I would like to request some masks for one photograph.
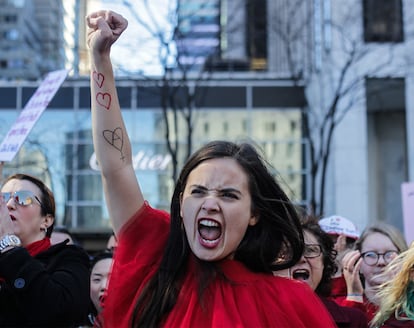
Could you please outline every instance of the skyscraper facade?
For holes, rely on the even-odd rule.
[[[54,70],[64,68],[65,63],[64,46],[64,41],[63,10],[62,1],[50,0],[1,0],[0,5],[2,9],[0,13],[0,79],[11,80],[16,79],[35,80],[41,77],[46,73]]]

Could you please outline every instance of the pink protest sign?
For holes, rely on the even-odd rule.
[[[17,153],[30,132],[37,121],[50,102],[65,79],[67,75],[67,70],[57,70],[49,73],[32,96],[11,128],[0,146],[0,161],[11,161]]]
[[[402,183],[402,197],[403,215],[404,227],[405,237],[408,244],[414,241],[414,182],[407,183]]]

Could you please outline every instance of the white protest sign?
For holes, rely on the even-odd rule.
[[[0,146],[0,161],[11,161],[15,156],[35,124],[54,96],[66,77],[68,72],[67,70],[59,70],[48,73],[44,80],[32,96],[11,128]]]
[[[404,227],[405,237],[408,244],[414,241],[414,182],[408,182],[402,184],[402,197],[403,215]]]

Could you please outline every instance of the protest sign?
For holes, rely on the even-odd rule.
[[[414,182],[408,182],[402,184],[402,197],[403,215],[404,229],[406,241],[410,244],[414,239]]]
[[[0,146],[0,161],[11,161],[15,156],[19,150],[35,124],[52,99],[67,76],[67,70],[59,70],[48,73],[44,80],[29,100],[19,116],[11,127]]]

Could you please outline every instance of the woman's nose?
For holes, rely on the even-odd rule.
[[[212,196],[208,196],[204,201],[202,205],[202,209],[206,211],[218,211],[219,209],[218,201],[217,201],[216,197]]]
[[[105,291],[107,286],[107,279],[102,279],[100,286],[100,289],[101,291]]]
[[[10,209],[14,209],[16,206],[16,204],[13,197],[10,197],[8,201],[6,203],[7,208]]]
[[[305,256],[304,255],[303,253],[301,257],[298,262],[299,263],[305,263],[307,261]]]
[[[379,266],[386,266],[387,264],[384,259],[384,255],[379,255],[378,261],[377,264]]]

